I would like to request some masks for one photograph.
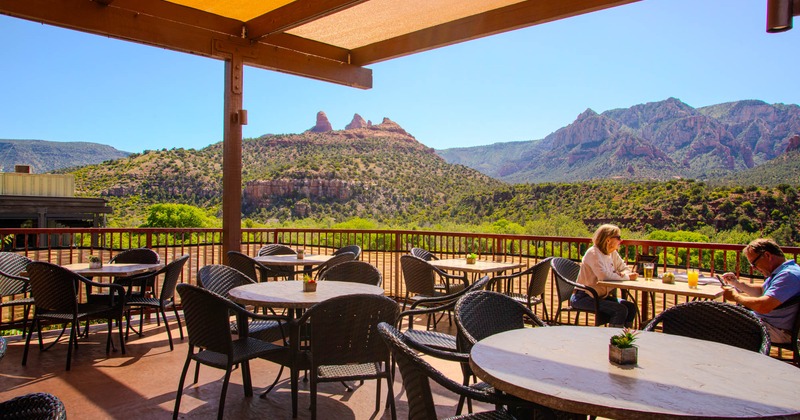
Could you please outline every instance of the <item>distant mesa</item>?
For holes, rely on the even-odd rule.
[[[359,130],[363,129],[372,130],[376,130],[395,133],[413,138],[411,135],[398,124],[385,116],[380,124],[375,125],[370,121],[366,120],[356,113],[350,123],[345,126],[345,130]],[[320,133],[333,132],[333,128],[324,111],[318,111],[316,118],[316,125],[306,132]]]
[[[345,127],[346,130],[356,129],[363,128],[367,128],[373,124],[364,120],[360,115],[356,113],[353,118],[351,122],[347,125]]]

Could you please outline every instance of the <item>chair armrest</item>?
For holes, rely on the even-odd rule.
[[[278,322],[281,333],[281,337],[284,343],[288,342],[284,330],[284,324],[288,324],[291,323],[291,319],[287,316],[277,315],[257,314],[239,306],[232,302],[234,306],[230,306],[231,310],[235,313],[237,320],[237,326],[240,336],[244,337],[248,336],[248,324],[247,319],[274,321]]]
[[[90,297],[92,295],[91,288],[96,287],[101,289],[104,288],[109,288],[109,294],[111,297],[110,306],[125,305],[125,287],[119,284],[109,283],[103,283],[95,282],[84,277],[79,275],[80,281],[86,285],[87,289],[87,293]],[[119,302],[115,303],[115,298],[119,298]]]
[[[422,315],[439,312],[447,310],[452,310],[455,305],[455,299],[446,304],[438,306],[420,309],[412,309],[401,312],[396,319],[395,325],[399,328],[403,318],[407,316],[409,319],[409,329],[413,329],[413,317],[418,315]]]
[[[12,281],[7,283],[14,283],[16,287],[12,287],[8,291],[4,290],[3,291],[5,297],[5,293],[9,294],[29,293],[30,291],[29,279],[26,277],[15,275],[10,274],[0,271],[0,277],[6,277]]]
[[[436,349],[417,342],[409,338],[407,341],[408,345],[413,349],[422,353],[444,360],[462,363],[469,363],[469,354],[467,353],[458,352]]]

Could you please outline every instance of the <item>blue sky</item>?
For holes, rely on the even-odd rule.
[[[645,0],[645,1],[439,49],[370,66],[373,70],[373,90],[361,90],[259,69],[246,68],[244,107],[249,112],[249,124],[243,128],[245,138],[271,133],[299,133],[313,126],[317,111],[324,111],[335,129],[343,129],[356,113],[377,124],[388,116],[426,145],[437,149],[539,139],[568,124],[589,107],[597,112],[675,97],[694,107],[745,99],[759,99],[771,103],[800,104],[800,18],[795,18],[795,29],[778,35],[765,33],[765,0]],[[0,69],[0,138],[98,142],[131,152],[174,147],[201,148],[222,140],[223,62],[0,16],[0,38],[5,41]]]

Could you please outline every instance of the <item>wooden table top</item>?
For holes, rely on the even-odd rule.
[[[641,276],[634,281],[629,280],[621,281],[617,281],[603,280],[598,282],[598,285],[613,288],[636,290],[648,292],[663,293],[706,299],[714,299],[722,296],[723,290],[718,283],[714,284],[699,284],[697,289],[693,289],[689,288],[686,282],[677,281],[673,284],[664,284],[658,277],[650,281],[645,281]]]
[[[291,254],[287,255],[270,255],[254,257],[255,260],[265,265],[284,266],[311,265],[310,266],[318,265],[326,262],[334,256],[330,255],[305,255],[303,259],[298,259],[296,255]]]
[[[507,262],[495,262],[491,261],[477,260],[475,264],[467,264],[465,258],[455,258],[453,259],[444,259],[427,261],[432,265],[440,269],[445,270],[460,271],[470,273],[492,273],[526,267],[525,264],[521,263]]]
[[[82,275],[92,277],[101,277],[105,276],[116,277],[125,277],[157,271],[161,269],[165,266],[163,263],[153,264],[121,263],[110,264],[106,263],[100,268],[89,268],[89,263],[74,263],[61,266]]]
[[[311,307],[315,304],[334,297],[355,294],[370,294],[383,295],[385,290],[381,287],[357,283],[333,281],[318,281],[316,292],[303,292],[303,281],[269,281],[236,287],[228,293],[232,300],[241,304],[282,308],[303,309]]]
[[[638,365],[618,366],[608,361],[609,338],[621,330],[612,328],[559,326],[514,330],[491,336],[477,343],[471,351],[470,364],[478,377],[507,393],[553,408],[578,413],[621,419],[695,417],[759,418],[783,416],[800,417],[800,399],[796,396],[800,385],[800,369],[762,354],[713,342],[654,332],[641,332],[638,339]]]

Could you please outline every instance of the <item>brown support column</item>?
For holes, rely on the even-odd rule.
[[[222,207],[223,229],[222,240],[223,262],[227,262],[227,252],[231,250],[239,251],[241,243],[241,210],[242,188],[242,126],[239,115],[243,102],[242,86],[243,74],[243,64],[242,57],[238,52],[233,51],[230,59],[225,59],[224,127],[223,160],[223,203]]]

